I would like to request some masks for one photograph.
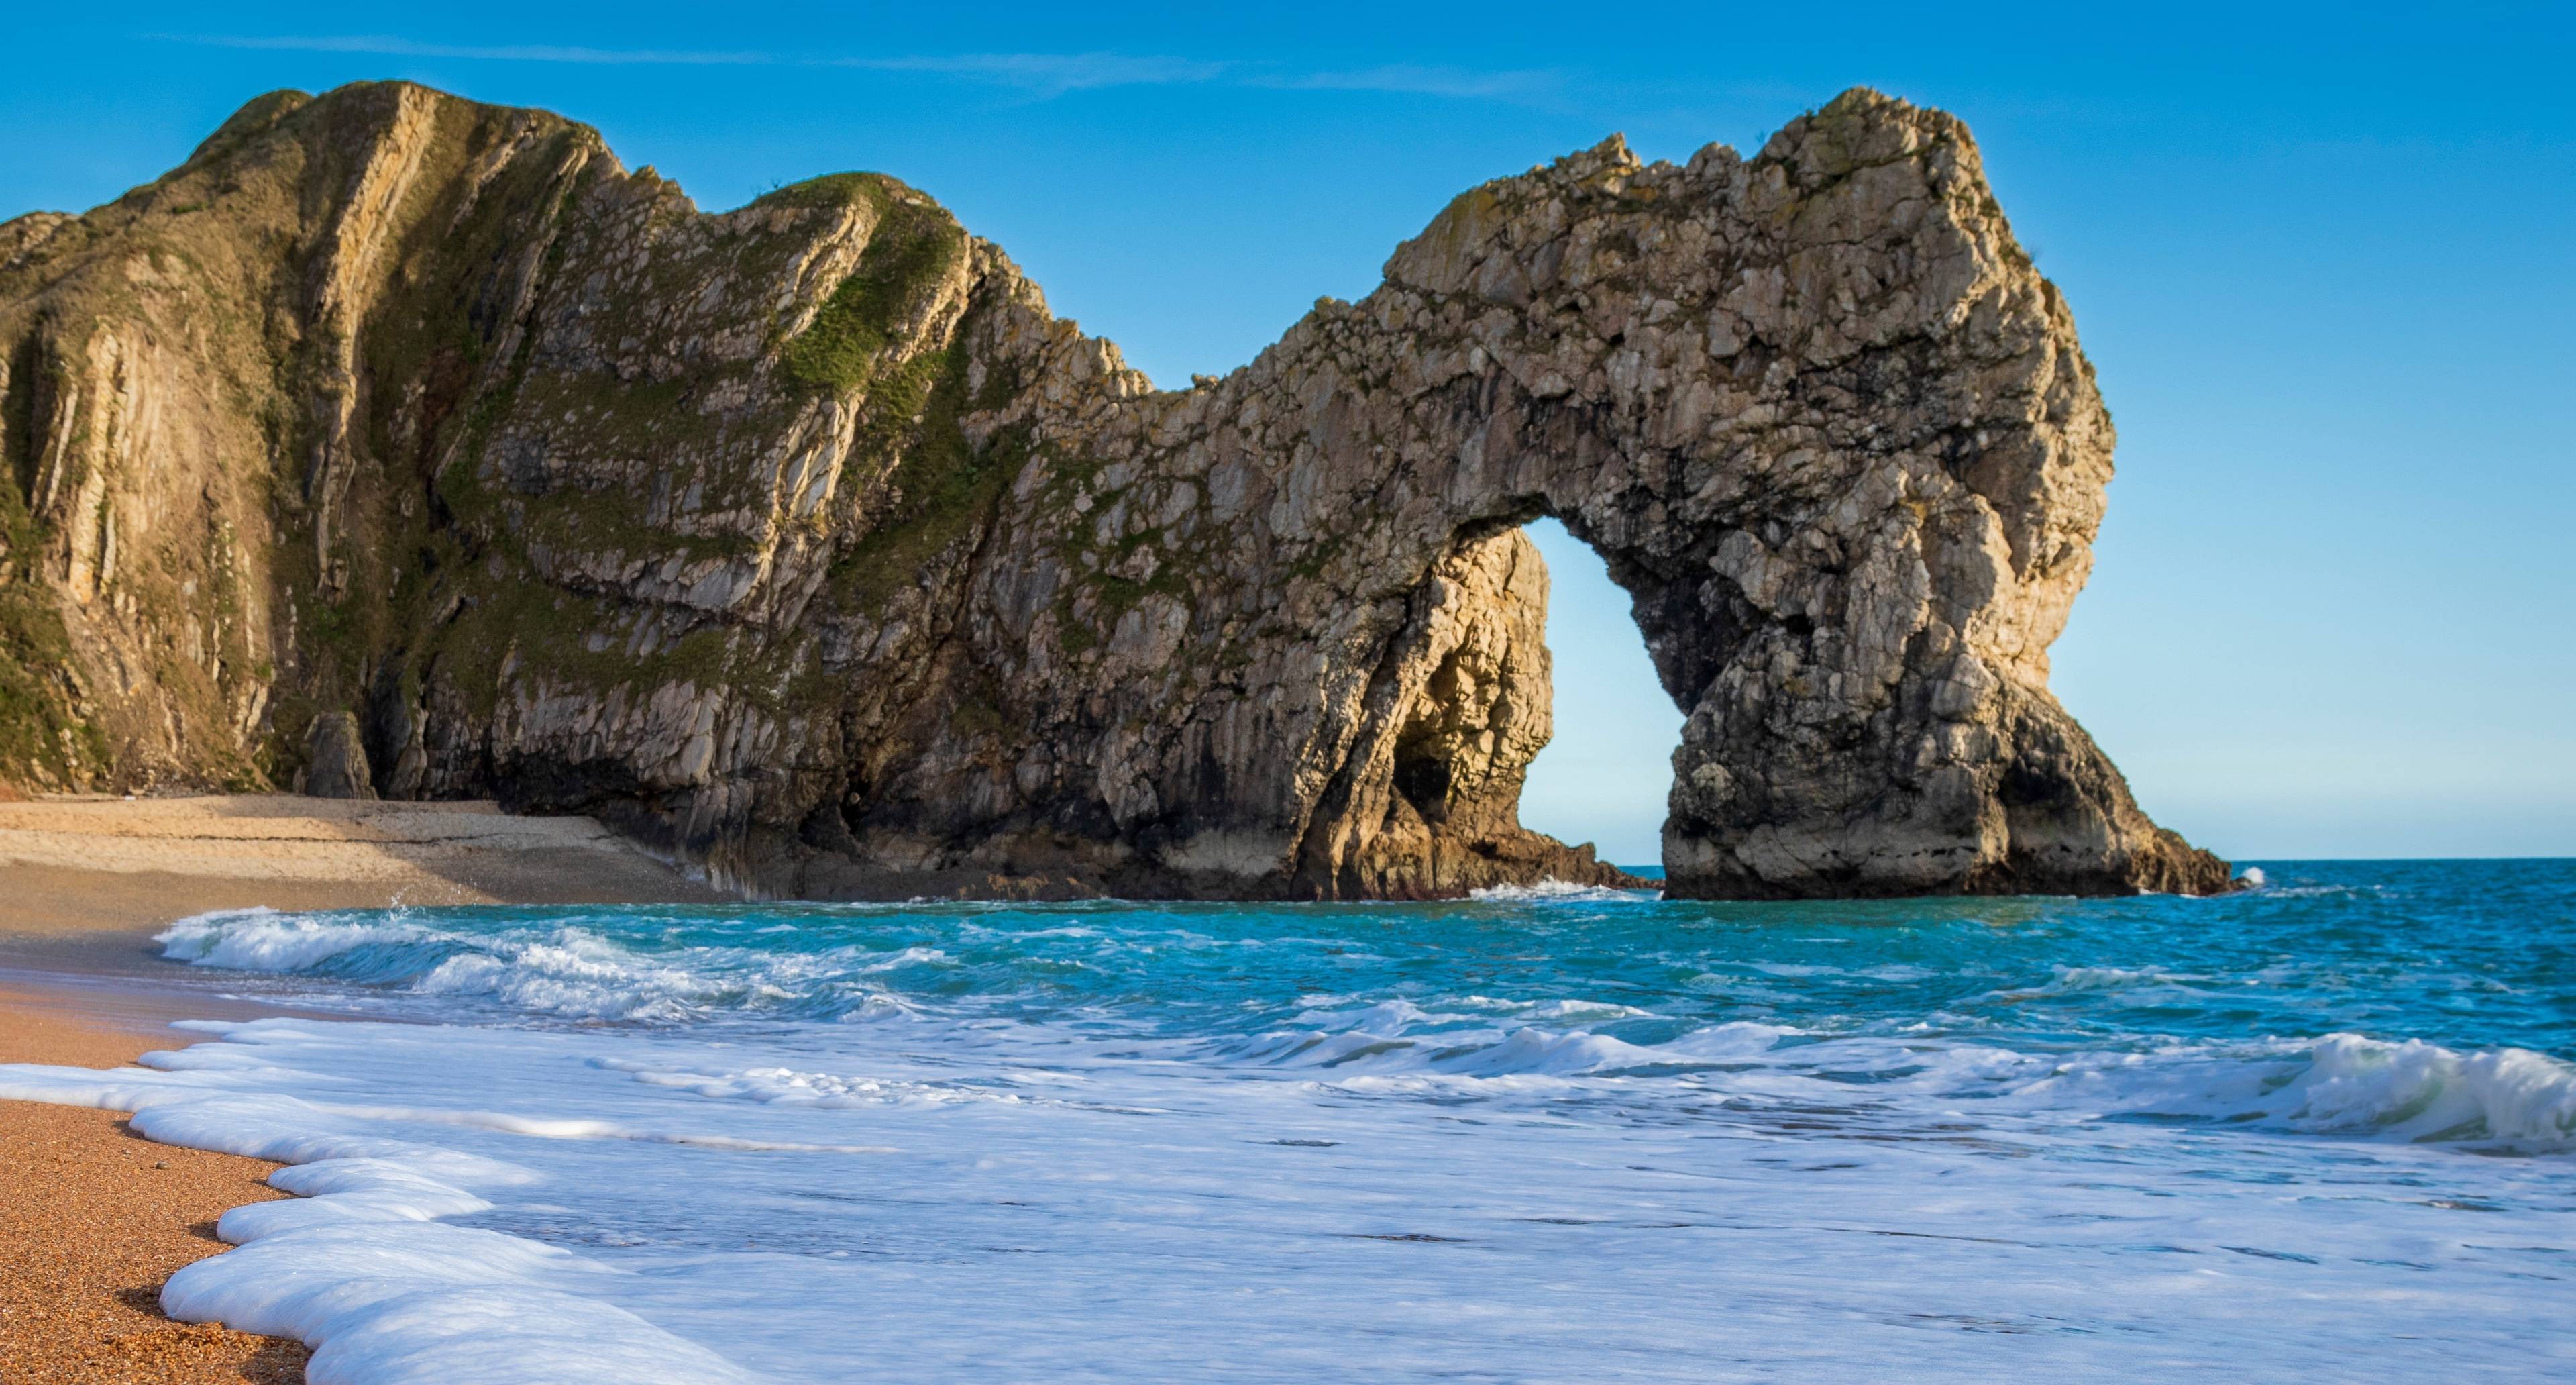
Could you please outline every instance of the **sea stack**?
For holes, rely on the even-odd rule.
[[[1355,304],[1327,299],[1244,369],[1161,392],[926,196],[879,175],[822,177],[713,216],[570,120],[387,82],[254,100],[172,173],[84,216],[30,215],[0,226],[0,775],[52,790],[332,784],[393,799],[496,796],[513,809],[580,812],[767,892],[824,896],[1089,893],[1256,898],[1425,897],[1548,878],[1615,883],[1620,872],[1517,824],[1522,773],[1550,734],[1544,569],[1518,525],[1549,514],[1604,555],[1686,724],[1663,839],[1670,894],[1745,897],[2226,889],[2227,866],[2144,817],[2112,764],[2047,691],[2047,651],[2085,578],[2112,468],[2113,432],[2063,299],[2016,244],[1958,120],[1858,90],[1787,126],[1750,160],[1713,144],[1682,165],[1640,163],[1619,139],[1460,195]]]

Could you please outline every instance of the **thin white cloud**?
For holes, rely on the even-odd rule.
[[[1111,53],[992,53],[866,57],[818,57],[750,51],[623,49],[546,45],[466,45],[423,42],[393,35],[258,36],[159,34],[149,36],[163,41],[246,50],[315,52],[486,61],[572,64],[819,67],[943,76],[1022,90],[1045,96],[1126,86],[1230,85],[1281,90],[1378,92],[1496,100],[1528,99],[1561,85],[1559,74],[1526,71],[1482,72],[1455,68],[1396,65],[1339,71],[1295,71],[1228,61]]]
[[[153,35],[167,41],[237,49],[347,53],[474,60],[588,64],[731,65],[769,65],[779,61],[769,55],[753,52],[607,49],[540,45],[488,46],[424,43],[395,36],[373,35],[329,36],[287,36]]]
[[[1544,71],[1481,72],[1443,67],[1390,65],[1356,70],[1261,75],[1247,78],[1245,84],[1295,90],[1338,90],[1430,95],[1466,99],[1520,99],[1544,94],[1562,85],[1562,74]]]
[[[992,53],[948,56],[910,56],[883,58],[842,58],[817,60],[817,65],[871,70],[916,72],[963,77],[1057,93],[1117,86],[1202,84],[1226,77],[1232,64],[1155,56],[1134,56],[1110,53],[1060,54]]]

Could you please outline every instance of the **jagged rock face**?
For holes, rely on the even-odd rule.
[[[26,217],[0,228],[0,441],[14,486],[0,500],[0,770],[47,783],[254,781],[291,776],[316,716],[354,710],[376,789],[392,798],[496,794],[518,807],[586,810],[780,893],[1011,892],[1403,897],[1617,872],[1517,825],[1521,776],[1549,733],[1544,571],[1518,525],[1551,514],[1604,554],[1687,721],[1665,835],[1671,890],[1700,896],[2225,888],[2226,866],[2147,821],[2110,764],[2046,692],[2046,651],[2084,579],[2113,437],[2062,301],[2015,247],[1957,122],[1864,92],[1793,124],[1750,162],[1714,145],[1685,166],[1641,165],[1617,142],[1466,194],[1388,262],[1386,285],[1357,305],[1326,301],[1250,367],[1161,393],[919,193],[866,174],[816,180],[710,217],[648,171],[628,175],[584,127],[394,84],[256,101],[174,174],[84,218]]]
[[[363,731],[353,713],[338,711],[316,715],[308,732],[306,762],[296,787],[298,793],[314,797],[368,800],[377,798],[363,743]]]

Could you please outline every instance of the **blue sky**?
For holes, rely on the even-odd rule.
[[[1299,6],[1292,17],[1211,7],[713,8],[639,2],[610,8],[467,5],[373,13],[345,6],[47,6],[0,21],[14,55],[0,84],[0,213],[89,207],[169,167],[240,102],[263,90],[402,76],[486,100],[550,107],[599,126],[631,167],[651,163],[713,210],[822,171],[880,169],[924,187],[1031,270],[1056,305],[1165,383],[1242,364],[1322,294],[1365,294],[1386,254],[1460,189],[1624,131],[1644,156],[1679,159],[1712,139],[1750,150],[1783,121],[1861,83],[1967,118],[2019,236],[2067,293],[2121,429],[2120,467],[2094,579],[2056,651],[2056,687],[2161,820],[2234,857],[2576,853],[2576,346],[2576,116],[2566,95],[2576,24],[2565,5],[2068,7],[1738,6]],[[1618,597],[1586,554],[1544,534],[1558,573],[1559,738],[1535,771],[1525,816],[1624,860],[1652,860],[1673,730]]]

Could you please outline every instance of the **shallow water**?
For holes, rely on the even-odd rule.
[[[154,1137],[302,1160],[280,1183],[323,1196],[238,1210],[222,1231],[249,1244],[173,1280],[174,1310],[323,1340],[316,1380],[1068,1379],[1073,1380],[1987,1378],[2033,1368],[2078,1377],[2563,1378],[2576,1239],[2576,862],[2274,864],[2266,888],[2237,898],[1718,905],[1562,889],[1433,906],[760,906],[209,914],[165,934],[167,953],[255,991],[382,1022],[260,1021],[124,1074],[0,1067],[0,1092],[128,1106]]]

